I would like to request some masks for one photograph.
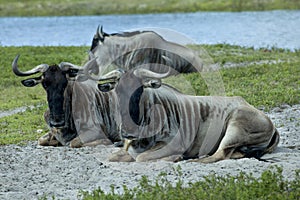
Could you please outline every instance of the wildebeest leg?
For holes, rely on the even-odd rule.
[[[162,153],[158,153],[161,151],[165,153],[169,151],[166,151],[167,148],[169,148],[165,146],[168,145],[164,142],[157,142],[154,146],[145,152],[137,156],[136,161],[139,162],[149,161],[152,160],[152,161],[160,159],[165,161],[172,162],[177,162],[183,160],[183,158],[182,154],[173,154],[167,155]],[[162,149],[164,150],[161,150]]]
[[[176,162],[182,160],[184,152],[191,146],[196,134],[191,133],[189,136],[189,139],[183,137],[184,134],[181,132],[184,131],[180,129],[179,131],[171,141],[167,143],[164,143],[163,147],[162,147],[158,149],[157,148],[151,149],[140,154],[136,157],[136,162],[155,161],[161,159]]]
[[[45,146],[61,146],[62,144],[57,140],[52,132],[52,131],[51,129],[48,133],[42,136],[38,139],[38,145]],[[45,122],[49,125],[50,113],[49,109],[47,109],[44,114],[44,118]]]
[[[121,149],[120,150],[116,152],[111,154],[108,159],[111,162],[131,162],[135,161],[133,157],[123,148]]]
[[[243,107],[238,109],[233,113],[232,117],[229,122],[224,136],[216,152],[212,155],[202,159],[198,159],[198,162],[209,163],[231,158],[235,158],[248,157],[254,157],[259,159],[262,155],[268,151],[270,145],[276,146],[278,142],[278,139],[276,134],[277,132],[272,123],[264,114],[251,108]]]
[[[49,131],[49,132],[38,139],[38,144],[42,146],[59,146],[61,145],[59,141],[57,140],[56,139],[53,133],[52,134],[52,130]],[[44,113],[44,119],[48,126],[50,126],[50,111],[48,108]]]
[[[38,139],[38,145],[45,146],[62,146],[62,144],[58,141],[56,139],[50,130],[49,132]]]
[[[230,125],[229,125],[223,138],[217,150],[213,155],[206,157],[192,160],[192,162],[210,163],[215,162],[222,160],[231,158],[231,156],[237,156],[233,154],[233,153],[236,148],[241,145],[241,139],[243,140],[244,137],[247,137],[247,133],[242,129],[232,124]]]
[[[170,162],[178,162],[184,160],[182,155],[173,155],[166,157],[162,158],[162,160]]]
[[[105,145],[112,145],[112,142],[108,139],[99,139],[91,142],[85,143],[84,142],[83,146],[90,146]]]
[[[80,140],[80,136],[79,136],[75,138],[70,142],[70,147],[74,148],[78,148],[86,146],[90,146],[103,145],[110,145],[113,143],[108,139],[99,139],[91,142],[83,143],[81,139]]]
[[[73,148],[79,148],[83,146],[83,144],[82,140],[78,137],[74,138],[70,143],[70,147]]]
[[[235,159],[244,158],[245,156],[245,154],[241,152],[237,151],[234,151],[231,156],[230,159]]]
[[[168,144],[168,145],[158,149],[154,148],[155,149],[151,149],[140,154],[136,157],[136,161],[139,162],[153,161],[160,160],[160,159],[170,161],[175,162],[181,159],[184,151],[180,152],[178,146]]]
[[[182,154],[180,154],[174,153],[172,156],[172,152],[169,152],[169,154],[165,154],[169,151],[163,148],[163,151],[162,149],[154,151],[147,151],[138,155],[136,158],[136,161],[139,162],[154,161],[159,160],[163,160],[167,161],[176,162],[182,160]]]

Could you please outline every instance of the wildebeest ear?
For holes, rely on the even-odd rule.
[[[112,82],[109,82],[107,83],[98,84],[98,89],[103,92],[108,92],[116,87],[115,86],[116,83]]]
[[[150,80],[145,80],[143,83],[144,87],[150,87],[155,89],[160,87],[161,85],[161,80],[157,79],[148,79]]]
[[[40,83],[41,83],[42,78],[40,77],[36,77],[38,78],[31,78],[23,80],[20,82],[26,87],[33,87]]]

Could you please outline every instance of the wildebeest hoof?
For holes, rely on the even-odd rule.
[[[70,147],[73,148],[79,148],[83,146],[83,143],[79,137],[77,137],[73,139],[70,143]]]
[[[163,158],[162,159],[162,160],[170,162],[178,162],[183,160],[183,156],[181,155],[173,155]]]
[[[213,163],[224,159],[219,159],[215,157],[211,156],[205,156],[207,157],[203,157],[195,159],[190,160],[187,162],[197,162],[206,164],[211,163]]]
[[[111,140],[107,139],[100,139],[90,142],[85,143],[81,146],[90,146],[105,145],[112,145],[112,144]]]
[[[199,162],[206,164],[209,163],[213,163],[219,161],[219,159],[215,159],[215,158],[210,156],[210,157],[205,158],[201,159],[199,159]]]
[[[52,133],[50,132],[48,132],[48,133],[44,135],[38,139],[38,145],[45,146],[61,146],[61,143],[58,141],[56,139]]]
[[[114,153],[112,153],[108,159],[108,161],[113,162],[133,162],[135,161],[133,157],[126,151],[123,149],[120,150]]]
[[[136,162],[145,162],[150,161],[154,161],[156,160],[150,159],[146,156],[148,155],[144,153],[142,153],[136,157]]]

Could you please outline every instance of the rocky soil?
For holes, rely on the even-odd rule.
[[[0,199],[36,199],[46,196],[50,199],[53,195],[58,199],[76,199],[79,191],[84,190],[90,191],[99,187],[106,192],[110,192],[110,185],[113,184],[118,192],[122,192],[122,185],[126,185],[130,188],[136,186],[143,175],[147,175],[150,179],[154,179],[162,172],[166,172],[168,180],[175,182],[177,178],[175,169],[180,165],[183,175],[182,179],[186,182],[192,182],[200,180],[204,176],[213,173],[220,175],[230,174],[234,175],[238,174],[242,171],[258,176],[265,170],[273,166],[279,166],[283,168],[283,174],[286,179],[293,179],[295,174],[294,171],[300,168],[300,105],[289,106],[288,104],[274,109],[267,113],[278,129],[281,137],[279,146],[274,153],[265,155],[263,158],[272,160],[272,162],[264,162],[249,158],[234,160],[226,160],[211,164],[190,163],[185,161],[177,163],[172,163],[163,161],[144,163],[124,163],[108,162],[107,159],[110,153],[118,150],[118,148],[111,146],[86,147],[78,149],[72,149],[68,147],[44,147],[38,146],[36,142],[31,142],[24,146],[12,145],[0,146]]]

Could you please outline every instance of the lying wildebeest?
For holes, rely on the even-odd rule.
[[[119,70],[113,71],[101,77],[100,80],[112,80],[109,84],[114,83],[119,102],[121,115],[120,126],[122,137],[128,139],[127,144],[128,153],[137,161],[148,161],[162,159],[173,161],[192,158],[199,162],[208,163],[231,158],[254,157],[259,159],[263,154],[272,152],[279,142],[279,134],[269,118],[262,112],[250,105],[241,97],[205,96],[192,96],[183,94],[170,86],[161,83],[161,79],[169,75],[168,73],[160,74],[146,69],[140,68],[123,73]],[[123,161],[122,157],[124,152],[120,151],[110,159]]]
[[[97,59],[100,74],[102,73],[112,64],[120,68],[127,70],[142,65],[140,64],[155,63],[158,65],[151,65],[151,71],[164,72],[168,71],[168,68],[161,66],[169,66],[175,70],[172,72],[181,73],[186,73],[202,71],[203,63],[197,54],[193,50],[181,45],[167,41],[153,31],[139,31],[119,33],[109,34],[103,32],[103,29],[98,27],[96,34],[94,36],[91,47],[91,51]]]
[[[97,82],[89,80],[82,82],[75,79],[82,68],[70,63],[63,62],[58,65],[52,65],[42,64],[26,72],[21,72],[18,68],[18,60],[19,56],[16,56],[12,64],[13,72],[18,76],[29,76],[41,72],[41,76],[27,79],[22,81],[22,84],[27,87],[33,87],[41,83],[47,94],[47,99],[50,112],[46,112],[46,121],[52,130],[49,133],[39,139],[39,145],[50,145],[54,146],[59,144],[66,145],[70,144],[71,147],[80,147],[86,145],[109,144],[120,141],[120,137],[117,128],[115,116],[117,111],[116,97],[114,92],[103,93],[98,90]],[[86,65],[95,65],[95,58],[86,63]]]

